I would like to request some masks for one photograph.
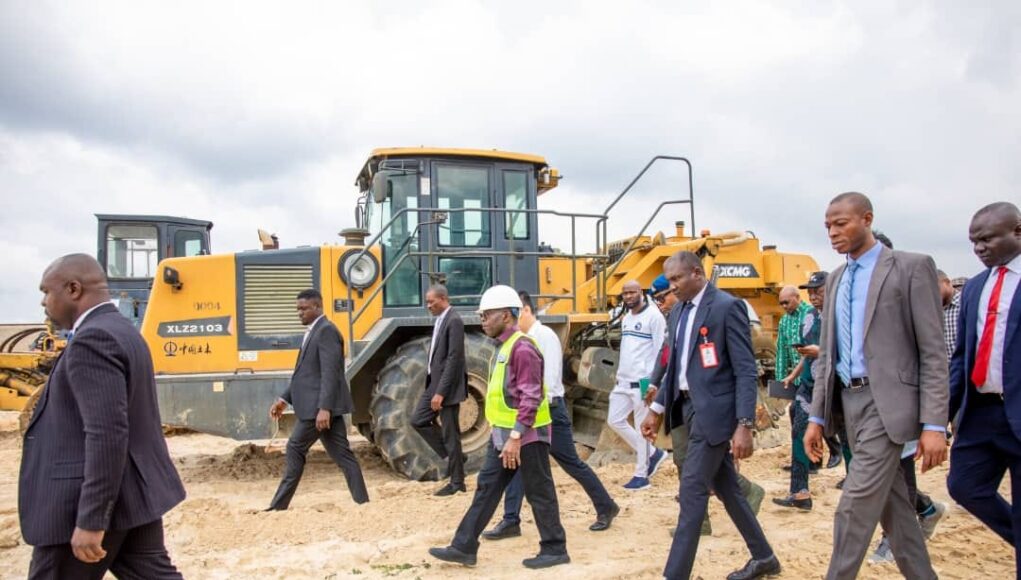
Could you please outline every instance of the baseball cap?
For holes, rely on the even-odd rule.
[[[669,283],[665,275],[660,274],[654,281],[651,286],[651,289],[654,294],[657,294],[669,288]]]
[[[824,271],[817,271],[812,274],[807,282],[799,287],[799,289],[807,289],[818,288],[824,286],[827,278],[828,272]]]

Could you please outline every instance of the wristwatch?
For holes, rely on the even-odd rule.
[[[520,439],[522,435],[519,432],[515,431],[511,431],[509,435],[510,439],[516,440]]]
[[[754,420],[747,418],[739,418],[737,421],[739,425],[745,427],[749,429],[754,429]]]

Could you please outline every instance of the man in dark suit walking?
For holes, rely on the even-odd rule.
[[[151,355],[141,335],[110,301],[106,278],[100,265],[90,255],[72,254],[58,259],[46,269],[40,285],[46,314],[58,327],[68,330],[68,343],[52,372],[25,433],[19,482],[19,516],[25,542],[34,546],[28,578],[102,578],[108,570],[118,577],[145,578],[181,578],[165,549],[162,516],[185,498],[185,491],[170,457],[162,434]]]
[[[435,496],[447,496],[466,491],[463,454],[460,439],[459,416],[460,404],[467,397],[467,381],[464,342],[464,325],[458,313],[450,306],[448,292],[445,286],[435,284],[426,292],[426,305],[431,314],[436,317],[430,348],[425,387],[411,421],[412,425],[439,456],[448,459],[449,482],[435,492]]]
[[[642,424],[643,436],[654,441],[665,416],[667,431],[684,422],[689,425],[689,440],[680,489],[680,516],[663,576],[669,579],[686,579],[691,576],[710,491],[714,490],[743,537],[752,557],[743,568],[730,574],[728,580],[746,580],[779,573],[782,568],[738,484],[735,461],[749,457],[753,453],[752,432],[757,392],[757,369],[753,352],[747,311],[743,302],[717,289],[707,281],[700,259],[693,252],[681,251],[668,258],[664,265],[664,272],[680,302],[674,307],[667,325],[670,350],[664,378],[648,416]]]
[[[286,447],[286,466],[284,475],[267,511],[287,509],[301,479],[308,451],[317,439],[321,440],[328,454],[342,471],[353,499],[358,504],[369,502],[369,498],[360,467],[349,445],[343,415],[352,412],[353,402],[344,372],[344,355],[343,340],[337,328],[323,313],[322,296],[316,289],[301,291],[297,298],[297,310],[300,320],[307,328],[289,386],[269,410],[271,418],[280,419],[287,404],[292,405],[297,420]]]
[[[1021,579],[1021,356],[1021,292],[1018,287],[1021,279],[1021,213],[1013,203],[999,202],[980,209],[972,219],[969,232],[975,253],[987,268],[966,283],[961,296],[956,347],[950,365],[950,417],[961,412],[952,452],[948,488],[953,499],[1015,548],[1016,576]],[[1011,503],[998,493],[998,489],[1008,468],[1011,474]]]
[[[878,242],[872,230],[873,212],[871,201],[862,193],[852,192],[836,195],[827,208],[825,222],[833,249],[847,256],[847,262],[827,276],[819,353],[810,420],[803,442],[812,461],[822,460],[825,435],[834,435],[842,414],[854,455],[834,520],[834,541],[827,579],[855,579],[877,524],[881,522],[900,572],[910,579],[936,578],[899,464],[905,443],[918,439],[916,459],[921,458],[923,473],[945,461],[948,402],[946,351],[942,336],[942,311],[935,266],[930,256],[891,250]]]

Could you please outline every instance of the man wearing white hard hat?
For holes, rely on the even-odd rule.
[[[492,427],[492,437],[484,464],[478,476],[475,495],[449,546],[444,548],[430,548],[428,553],[441,560],[473,567],[476,563],[480,536],[495,512],[507,486],[516,473],[520,470],[525,496],[531,506],[540,537],[540,554],[521,563],[528,568],[544,568],[570,562],[566,547],[566,535],[560,521],[558,501],[550,467],[549,452],[552,419],[548,400],[543,390],[543,358],[535,341],[520,331],[516,321],[523,305],[517,292],[509,286],[499,285],[490,288],[482,295],[479,310],[483,331],[500,344],[491,369],[485,407],[486,417]]]

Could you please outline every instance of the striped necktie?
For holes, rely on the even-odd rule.
[[[855,272],[861,266],[856,262],[848,262],[845,274],[848,278],[848,284],[842,284],[838,293],[837,313],[838,345],[839,361],[837,367],[837,374],[846,386],[851,381],[852,363],[852,300]]]

